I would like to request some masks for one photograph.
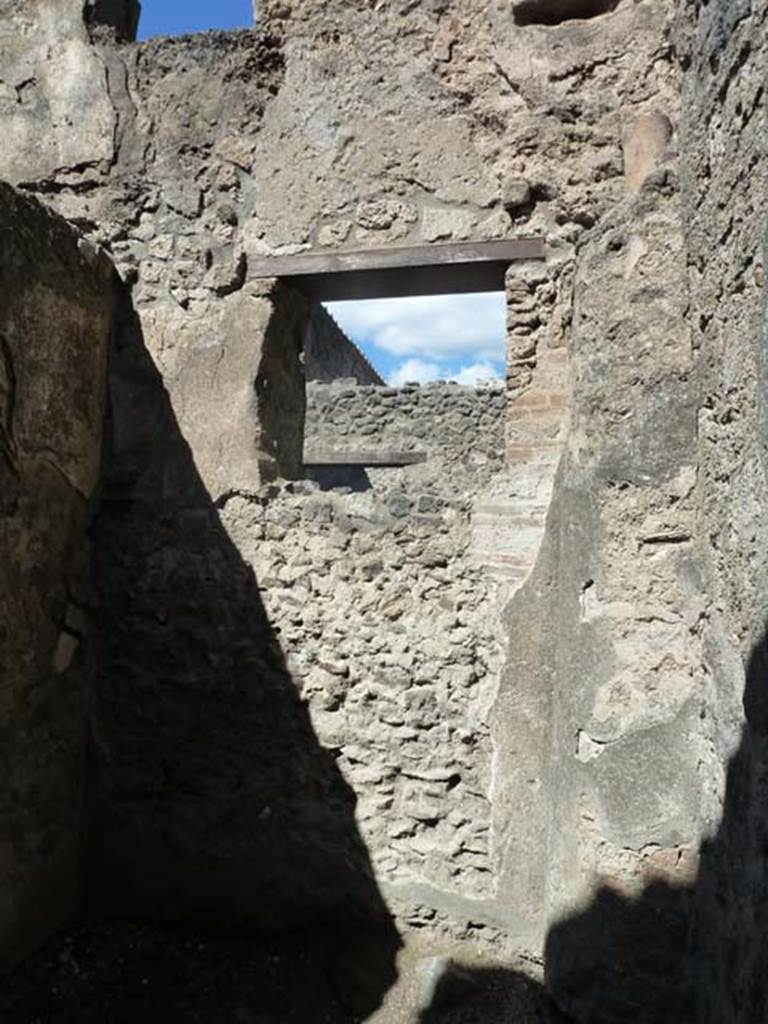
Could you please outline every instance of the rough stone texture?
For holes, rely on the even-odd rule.
[[[15,143],[0,161],[0,174],[39,190],[67,216],[91,225],[108,244],[128,279],[135,279],[135,300],[163,323],[145,331],[150,350],[159,357],[178,328],[191,334],[214,297],[239,288],[247,273],[247,255],[292,252],[325,245],[346,248],[392,243],[513,236],[524,231],[546,235],[552,263],[543,280],[536,269],[517,268],[530,299],[510,321],[510,365],[524,388],[538,349],[548,347],[569,313],[568,274],[579,239],[622,192],[624,129],[646,116],[672,116],[677,99],[671,83],[668,36],[669,5],[661,0],[621,5],[608,16],[520,27],[508,5],[473,1],[457,12],[449,4],[383,5],[372,14],[362,5],[261,3],[255,32],[216,33],[115,48],[104,42],[77,60],[91,91],[87,109],[104,109],[104,155],[97,120],[70,134],[88,152],[47,161],[30,135],[33,125],[60,119],[45,112],[69,79],[58,77],[54,96],[44,49],[24,41],[45,36],[48,3],[33,17],[8,6],[8,96],[32,74],[40,97],[35,110],[13,109],[11,124],[19,124]],[[58,1],[71,14],[55,22],[67,47],[82,46],[79,3]],[[383,65],[400,69],[391,89],[381,90],[378,79]],[[65,95],[67,110],[85,109],[75,96]]]
[[[576,1019],[607,1021],[753,1021],[766,1016],[765,963],[764,745],[765,597],[760,586],[766,525],[763,402],[764,295],[761,287],[766,225],[759,198],[765,189],[763,76],[765,5],[680,4],[676,29],[683,76],[679,160],[667,149],[668,166],[647,177],[636,199],[619,205],[596,225],[578,260],[571,344],[570,425],[541,553],[532,576],[512,602],[510,662],[496,717],[496,743],[510,755],[500,774],[509,780],[498,826],[509,838],[504,895],[545,930],[548,987]]]
[[[78,901],[82,793],[84,782],[84,709],[86,680],[92,667],[90,545],[86,534],[99,475],[113,272],[108,261],[51,212],[0,183],[0,626],[0,962],[18,958],[75,912]]]
[[[338,767],[356,796],[355,817],[392,913],[416,927],[426,925],[470,937],[484,928],[482,901],[492,895],[493,881],[489,859],[489,780],[491,753],[487,720],[502,662],[493,584],[468,558],[468,503],[432,488],[409,486],[408,472],[382,470],[371,493],[297,493],[292,484],[283,494],[232,498],[222,510],[223,521],[259,578],[267,617],[280,637],[290,674],[305,701],[320,744],[333,752]],[[388,486],[384,479],[390,471],[399,478]]]
[[[420,452],[429,456],[424,467],[415,467],[408,472],[443,491],[449,476],[454,487],[474,493],[504,466],[505,394],[500,387],[472,388],[446,382],[398,387],[355,386],[354,381],[346,380],[331,384],[312,383],[307,388],[305,455],[315,452],[353,454],[362,450],[392,450],[398,452]]]
[[[274,929],[336,913],[350,919],[387,920],[353,822],[353,796],[330,752],[319,747],[275,632],[265,613],[257,579],[223,526],[219,512],[248,489],[232,489],[214,503],[176,420],[161,379],[144,346],[139,321],[125,296],[116,331],[110,378],[112,424],[96,538],[102,647],[93,699],[93,782],[91,795],[89,881],[91,907],[97,912]]]
[[[334,319],[323,307],[319,306],[312,313],[304,346],[304,373],[307,381],[330,382],[339,379],[351,379],[362,385],[385,385],[383,380],[356,345],[346,336]]]
[[[105,665],[94,714],[98,777],[95,793],[93,877],[103,900],[162,917],[183,913],[227,920],[275,920],[283,896],[275,880],[280,851],[257,819],[278,782],[264,772],[263,792],[246,803],[246,823],[220,825],[220,801],[252,776],[253,734],[264,738],[258,764],[269,764],[272,737],[299,736],[307,728],[285,672],[264,664],[264,614],[246,598],[248,574],[210,503],[249,502],[266,475],[293,475],[299,453],[298,338],[306,322],[300,304],[248,280],[248,257],[331,245],[352,248],[396,242],[545,234],[551,247],[548,267],[516,267],[509,280],[509,451],[531,524],[515,569],[520,584],[536,558],[561,439],[574,247],[623,194],[622,128],[651,110],[674,110],[665,4],[623,4],[609,17],[554,26],[518,25],[509,6],[471,2],[457,12],[442,4],[368,6],[262,3],[258,31],[214,34],[117,47],[100,35],[89,49],[80,4],[60,2],[65,18],[43,3],[33,15],[12,5],[4,22],[10,40],[2,76],[14,91],[33,76],[38,89],[34,112],[15,102],[10,121],[14,144],[2,158],[1,173],[37,192],[108,245],[131,289],[148,355],[162,375],[172,408],[160,414],[159,383],[116,362],[113,378],[113,449],[102,533]],[[322,838],[325,828],[349,839],[357,869],[328,888],[320,903],[341,899],[367,869],[342,802],[318,824],[317,866],[336,862],[344,842]],[[267,716],[240,704],[261,677],[280,679],[284,696]],[[62,133],[56,103],[79,112],[77,89],[89,91],[88,110],[105,111],[84,130]],[[250,875],[245,898],[235,902],[236,880],[246,871],[245,835],[266,851],[263,875]],[[318,899],[310,867],[305,887],[287,902],[309,914]],[[281,828],[297,836],[304,809],[287,794]],[[73,51],[67,75],[55,75],[48,36],[57,27],[57,52]],[[383,66],[399,68],[391,90],[379,87]],[[218,782],[206,783],[210,758],[224,767]],[[28,141],[50,122],[43,150]],[[205,741],[192,742],[197,721],[205,722]],[[293,342],[282,345],[285,319]]]
[[[91,871],[94,906],[146,916],[267,927],[350,909],[362,921],[386,921],[388,899],[428,940],[482,939],[510,964],[509,947],[546,957],[547,984],[562,1006],[583,1022],[753,1021],[765,1018],[765,588],[764,263],[764,0],[539,0],[366,4],[261,0],[255,30],[124,46],[84,27],[82,3],[2,4],[0,91],[7,129],[0,174],[38,193],[109,246],[131,291],[113,371],[113,444],[99,534],[105,643],[93,718],[95,779]],[[265,484],[266,477],[296,476],[301,458],[301,345],[309,312],[286,288],[249,280],[250,255],[536,233],[548,238],[547,264],[516,267],[508,276],[507,472],[476,494],[474,524],[445,491],[427,493],[420,469],[371,479],[371,490],[327,495]],[[420,619],[436,620],[464,655],[488,649],[497,628],[480,609],[501,578],[469,557],[501,547],[511,573],[508,662],[500,681],[473,681],[461,701],[441,669],[446,642],[427,671],[414,639]],[[405,755],[411,742],[456,772],[405,788]],[[458,605],[458,580],[472,582],[467,624],[442,621],[441,596]],[[476,754],[454,753],[460,715],[472,710]],[[440,816],[450,795],[473,798],[469,823]],[[366,1006],[380,1003],[393,974],[390,944],[380,980]],[[406,618],[428,582],[438,605]],[[392,704],[389,720],[362,716],[368,688],[378,711]],[[318,658],[309,665],[286,660],[292,643]],[[473,820],[490,838],[465,845]],[[451,546],[423,565],[430,544]],[[362,620],[370,599],[378,625]]]
[[[525,746],[516,738],[519,786],[509,788],[511,817],[505,823],[513,850],[507,892],[548,927],[547,968],[549,983],[563,1006],[581,1020],[597,1012],[605,1020],[677,1020],[686,1015],[683,961],[686,899],[645,907],[645,886],[685,886],[694,877],[703,810],[701,781],[715,766],[707,745],[700,629],[706,602],[695,547],[695,514],[697,390],[690,331],[686,318],[685,260],[675,179],[671,170],[662,170],[639,193],[600,223],[582,257],[576,280],[576,321],[571,352],[578,388],[572,395],[570,427],[540,558],[533,575],[512,604],[511,634],[532,638],[511,654],[507,689],[496,724],[501,735],[517,720],[529,723]],[[524,873],[533,846],[546,850],[544,873]],[[535,618],[552,625],[531,635],[526,626]]]
[[[698,427],[699,491],[698,528],[710,601],[702,630],[709,699],[707,738],[715,761],[704,779],[706,835],[695,896],[691,963],[696,1019],[707,1024],[729,1019],[740,1024],[768,1016],[766,900],[768,869],[766,857],[766,632],[768,597],[765,586],[768,522],[766,448],[766,295],[764,277],[768,231],[764,200],[768,179],[765,145],[766,118],[765,77],[768,64],[766,3],[716,2],[707,5],[680,3],[676,38],[684,65],[681,143],[681,185],[688,256],[692,342],[702,368]]]
[[[497,581],[507,581],[503,593],[506,598],[524,581],[533,566],[542,539],[562,431],[564,353],[556,352],[536,379],[540,384],[515,401],[511,416],[504,390],[496,385],[474,389],[447,382],[391,388],[357,387],[350,381],[341,381],[329,386],[314,384],[307,388],[305,460],[310,461],[315,452],[327,459],[335,452],[346,459],[364,451],[423,454],[427,462],[410,468],[405,476],[411,489],[418,483],[424,490],[471,500],[469,555],[474,564],[483,565]],[[308,467],[308,475],[324,486],[348,486],[356,490],[381,481],[391,487],[399,474],[358,467]],[[505,445],[510,428],[515,431],[516,446],[511,459]],[[439,511],[439,500],[432,508],[426,497],[425,511]],[[509,461],[510,472],[501,472]]]
[[[90,903],[98,911],[274,929],[330,915],[383,922],[393,912],[400,925],[486,946],[503,941],[489,901],[493,891],[489,833],[491,752],[488,720],[501,666],[497,581],[478,564],[471,547],[471,499],[499,467],[504,424],[504,394],[446,385],[415,390],[311,385],[307,443],[356,418],[367,404],[370,421],[382,420],[376,438],[403,426],[421,401],[421,422],[431,426],[433,465],[371,472],[364,489],[324,491],[310,481],[231,491],[213,503],[203,487],[127,309],[112,362],[113,436],[98,538],[104,652],[94,710],[96,775],[91,812]],[[472,450],[479,418],[488,428],[490,456]],[[164,438],[163,445],[147,446],[147,437]],[[166,741],[157,744],[158,721]]]
[[[293,476],[300,461],[301,404],[295,367],[304,338],[307,313],[299,296],[271,290],[268,282],[245,283],[247,265],[239,226],[242,167],[250,164],[248,133],[257,134],[266,99],[280,77],[281,55],[274,40],[241,32],[115,48],[113,36],[96,33],[94,44],[89,46],[79,3],[40,4],[34,14],[11,3],[2,22],[8,38],[2,76],[16,92],[27,78],[33,93],[27,106],[9,92],[9,146],[0,174],[40,194],[71,220],[106,243],[143,310],[143,330],[166,381],[180,423],[195,450],[203,478],[212,493],[280,473]],[[87,124],[72,131],[72,119],[87,109]],[[292,334],[292,358],[283,352],[285,333]],[[44,147],[38,145],[39,126],[48,123]]]
[[[108,93],[108,70],[105,62],[89,39],[83,19],[83,5],[69,0],[55,0],[41,4],[20,4],[13,0],[4,0],[0,6],[0,50],[3,56],[0,77],[0,105],[5,141],[0,168],[0,179],[18,184],[49,179],[61,180],[61,187],[77,190],[102,179],[115,160],[118,115]],[[77,130],[73,130],[73,119],[79,117]]]
[[[503,393],[444,384],[396,389],[341,384],[309,386],[305,447],[352,454],[361,442],[375,451],[378,446],[412,447],[420,438],[428,458],[422,466],[362,471],[350,484],[325,491],[308,482],[253,495],[233,495],[221,512],[225,527],[260,580],[267,617],[279,633],[289,670],[307,705],[319,742],[334,752],[338,766],[357,795],[356,818],[390,908],[405,927],[431,927],[436,934],[480,939],[489,925],[483,904],[493,892],[489,828],[490,749],[488,719],[500,672],[499,585],[474,558],[470,529],[473,499],[500,468],[505,409]]]

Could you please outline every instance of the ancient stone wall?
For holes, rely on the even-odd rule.
[[[382,922],[393,909],[401,928],[545,956],[548,985],[562,1007],[584,1022],[765,1019],[765,576],[764,151],[765,2],[626,0],[363,4],[261,0],[256,30],[132,44],[136,4],[49,0],[32,5],[0,0],[0,175],[43,198],[111,251],[126,283],[112,349],[110,441],[97,534],[102,642],[91,710],[93,753],[89,867],[91,906],[103,912],[269,929],[345,914]],[[18,950],[72,910],[79,817],[79,703],[86,660],[87,501],[95,484],[107,302],[101,276],[70,232],[3,189],[3,216],[31,222],[10,244],[0,308],[5,370],[3,448],[8,611],[3,816],[10,825],[0,853],[3,943]],[[547,237],[548,260],[509,271],[506,397],[450,389],[312,388],[308,440],[340,451],[382,445],[426,451],[424,466],[360,471],[347,487],[271,478],[300,476],[304,410],[300,355],[310,309],[284,286],[250,278],[253,256],[534,233]],[[53,529],[44,506],[67,509]]]
[[[11,83],[6,106],[9,147],[0,170],[0,177],[25,185],[109,249],[143,314],[143,332],[162,371],[180,421],[211,493],[280,473],[293,475],[300,460],[301,388],[294,385],[309,312],[299,296],[246,280],[247,262],[243,244],[243,205],[253,201],[247,168],[252,160],[251,136],[258,137],[265,103],[280,81],[283,60],[277,39],[245,32],[153,41],[142,46],[116,45],[114,34],[96,33],[92,42],[83,22],[83,3],[60,0],[29,9],[10,2],[2,17],[4,81]],[[88,110],[88,118],[72,130],[72,111]],[[16,88],[26,83],[24,102],[16,102]]]
[[[647,118],[669,118],[677,101],[671,82],[668,44],[670,2],[652,0],[601,10],[518,17],[514,5],[483,4],[385,5],[373,16],[357,5],[261,3],[255,32],[219,33],[115,47],[103,36],[87,49],[79,0],[59,0],[68,16],[48,20],[44,4],[35,18],[9,3],[4,77],[12,100],[21,87],[26,102],[9,107],[14,144],[4,156],[0,173],[43,193],[60,211],[89,227],[110,246],[143,312],[147,342],[162,367],[183,425],[195,447],[206,445],[188,408],[199,400],[194,382],[201,372],[211,379],[233,323],[252,323],[257,338],[270,307],[243,310],[235,297],[248,277],[249,257],[327,247],[344,248],[542,233],[550,244],[548,267],[517,267],[510,288],[509,347],[510,391],[522,394],[551,353],[562,352],[571,310],[570,274],[577,245],[604,211],[663,156],[663,147],[642,145]],[[77,145],[60,131],[59,107],[78,110],[87,87],[89,109],[104,112],[75,132]],[[54,29],[76,59],[54,80],[44,39]],[[378,87],[382,66],[402,68],[395,92]],[[36,126],[48,120],[50,156],[31,141]]]
[[[697,526],[709,601],[703,616],[702,633],[708,694],[707,739],[712,754],[703,782],[706,835],[694,897],[691,964],[696,1019],[709,1024],[724,1020],[745,1023],[768,1015],[765,902],[768,867],[765,844],[766,768],[768,761],[765,707],[767,595],[765,586],[768,543],[766,440],[766,303],[764,277],[768,231],[764,205],[768,172],[765,150],[766,112],[764,87],[768,56],[766,41],[768,10],[765,3],[719,2],[708,4],[680,3],[676,38],[684,69],[681,139],[681,189],[686,233],[692,343],[701,367],[698,431],[699,472]]]
[[[496,826],[509,835],[511,875],[500,886],[511,904],[530,894],[532,908],[544,898],[548,987],[578,1021],[755,1020],[765,1016],[763,899],[765,863],[759,838],[764,828],[764,596],[759,586],[766,515],[763,456],[764,220],[757,207],[765,182],[763,77],[765,6],[680,4],[675,39],[681,61],[683,110],[673,125],[665,161],[631,197],[601,219],[580,253],[574,281],[568,436],[554,491],[545,538],[534,573],[511,604],[509,677],[497,706],[497,745],[513,730],[519,780]],[[652,118],[626,153],[638,159],[664,134]],[[547,851],[542,872],[530,871],[534,849]],[[512,761],[499,769],[511,781],[517,769]],[[540,794],[556,794],[548,809]]]
[[[313,310],[304,345],[304,367],[306,380],[328,382],[343,378],[352,378],[359,384],[381,385],[385,383],[360,350],[344,333],[331,315],[320,305]]]
[[[475,501],[503,469],[505,394],[497,388],[474,389],[446,383],[399,388],[357,386],[349,382],[308,385],[305,450],[352,460],[362,449],[373,455],[418,450],[427,460],[419,465],[384,468],[360,467],[348,486],[304,481],[231,496],[221,510],[223,526],[257,577],[266,614],[281,643],[287,666],[321,745],[334,753],[336,764],[357,798],[355,817],[385,901],[402,929],[428,929],[434,941],[468,939],[487,948],[504,940],[493,902],[497,864],[491,830],[492,745],[488,718],[498,690],[503,650],[499,616],[507,581],[486,570],[476,556],[472,524]]]
[[[346,485],[356,490],[386,478],[391,484],[398,474],[358,465],[364,455],[395,459],[408,454],[425,460],[410,467],[407,476],[411,488],[417,483],[442,494],[450,480],[450,493],[471,497],[470,544],[472,561],[485,566],[496,579],[505,579],[508,595],[529,575],[541,543],[562,430],[563,362],[548,360],[534,387],[516,405],[514,416],[518,440],[524,441],[524,451],[505,449],[509,423],[508,401],[503,385],[473,389],[447,382],[391,387],[356,387],[352,381],[341,381],[331,385],[308,384],[304,456],[307,476],[325,486]],[[354,461],[357,465],[332,464],[334,455]]]
[[[526,394],[510,402],[503,386],[469,388],[449,382],[437,382],[421,386],[413,384],[397,388],[356,387],[350,380],[328,386],[313,384],[307,387],[305,457],[308,475],[320,482],[355,486],[378,477],[375,470],[363,475],[362,468],[314,466],[313,459],[321,458],[327,464],[334,452],[346,458],[361,453],[388,455],[416,453],[427,457],[424,465],[410,468],[409,477],[441,490],[449,478],[453,487],[473,496],[471,523],[473,558],[516,589],[531,572],[543,534],[564,428],[566,352],[561,347],[542,355]]]
[[[474,388],[443,382],[424,385],[413,384],[400,387],[357,386],[348,380],[330,384],[308,384],[307,389],[305,440],[305,461],[311,460],[313,453],[351,455],[361,452],[420,453],[428,457],[424,468],[414,467],[411,472],[441,488],[445,488],[445,479],[450,476],[455,486],[476,491],[504,466],[504,436],[506,420],[506,398],[502,388]]]
[[[124,913],[261,926],[298,922],[351,901],[384,913],[369,863],[421,885],[457,886],[429,843],[451,837],[474,899],[451,905],[455,920],[496,922],[509,944],[538,955],[550,930],[551,987],[563,1004],[587,1019],[613,966],[622,920],[599,942],[550,929],[600,893],[617,890],[632,900],[657,875],[685,887],[708,811],[704,785],[721,763],[708,742],[701,670],[701,571],[694,552],[697,404],[685,275],[686,246],[673,168],[680,96],[671,0],[572,5],[558,2],[337,4],[263,0],[256,31],[119,45],[102,32],[89,41],[79,1],[35,5],[4,5],[1,71],[11,144],[0,155],[0,174],[41,195],[110,248],[132,293],[113,374],[113,443],[100,539],[106,647],[92,726],[97,745],[92,867],[97,904]],[[434,781],[438,798],[485,788],[491,851],[449,819],[412,819],[402,838],[366,818],[360,830],[375,842],[369,857],[355,821],[350,785],[316,735],[264,608],[253,569],[262,548],[267,575],[283,565],[275,543],[302,560],[304,539],[293,531],[317,496],[263,489],[265,477],[298,475],[302,414],[299,353],[309,313],[296,295],[250,278],[252,256],[534,233],[547,237],[547,264],[521,265],[508,274],[508,489],[525,508],[507,552],[518,589],[507,619],[510,661],[475,760]],[[389,496],[336,494],[314,524],[317,546],[364,545],[370,528],[386,555],[373,581],[350,574],[347,608],[387,592],[402,560],[414,590],[422,571],[449,604],[461,599],[442,569],[476,582],[463,557],[463,511],[420,511],[421,485],[395,508],[415,500],[413,519],[394,515]],[[418,681],[392,698],[386,688],[376,703],[427,721],[439,706],[455,726],[454,684]],[[361,722],[363,697],[350,669],[318,676],[332,703],[344,693],[342,725]],[[658,1000],[677,1011],[674,973],[633,965],[641,995],[658,982]],[[425,566],[424,514],[450,546],[449,566]],[[307,640],[278,574],[273,614]],[[384,741],[375,769],[385,774],[397,722],[376,720]],[[438,725],[414,729],[416,747],[435,728],[443,751],[453,753],[454,734]],[[387,780],[376,797],[404,809],[407,787]],[[485,683],[471,682],[469,706],[487,708]],[[370,524],[346,530],[359,501]],[[412,565],[401,540],[414,529]],[[623,993],[631,1020],[639,992]],[[317,607],[334,613],[319,589]]]
[[[74,913],[79,901],[83,790],[85,782],[85,705],[94,662],[92,627],[94,613],[89,528],[99,479],[113,280],[110,262],[52,212],[0,183],[0,589],[0,962],[18,959]]]
[[[659,169],[638,194],[601,222],[583,255],[576,282],[578,324],[571,341],[577,385],[571,400],[571,426],[555,490],[548,531],[531,584],[541,603],[526,604],[525,587],[513,615],[513,636],[534,616],[552,622],[525,655],[550,666],[543,698],[539,678],[509,694],[509,712],[524,693],[533,737],[532,757],[554,799],[547,813],[561,826],[547,838],[547,971],[558,1000],[581,1020],[598,1011],[605,1020],[631,1020],[647,1005],[663,1019],[687,1014],[684,955],[689,883],[695,878],[698,847],[704,825],[703,780],[715,768],[707,740],[707,696],[703,681],[701,619],[706,600],[695,547],[697,380],[686,307],[685,251],[674,167]],[[665,966],[661,973],[643,959],[654,922],[662,922],[653,940]],[[543,721],[555,756],[543,763],[539,754]],[[512,652],[511,671],[520,663]]]
[[[223,522],[225,511],[257,499],[259,485],[239,486],[213,500],[178,422],[160,374],[144,344],[140,319],[123,291],[110,360],[111,427],[104,468],[102,502],[95,532],[101,645],[91,703],[92,750],[88,824],[87,909],[94,914],[243,929],[276,931],[308,924],[335,926],[337,938],[354,943],[352,928],[363,925],[386,936],[392,928],[354,818],[354,795],[329,751],[320,746],[286,659],[279,632],[265,612],[263,583]]]
[[[346,488],[321,493],[301,484],[253,498],[232,498],[223,509],[223,521],[254,568],[260,583],[266,612],[281,641],[291,676],[308,708],[319,743],[333,752],[337,766],[356,795],[355,817],[388,905],[401,927],[430,928],[438,935],[481,938],[487,928],[494,885],[490,845],[490,783],[492,754],[487,716],[495,695],[502,656],[495,582],[470,558],[469,502],[444,489],[409,483],[408,472],[379,471],[379,482],[369,492],[349,493]]]

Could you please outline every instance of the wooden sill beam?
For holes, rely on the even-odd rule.
[[[305,454],[303,462],[305,467],[326,467],[355,466],[389,468],[421,464],[427,462],[427,455],[423,452],[401,452],[388,450],[368,451],[363,450],[342,452],[323,451],[309,452]]]

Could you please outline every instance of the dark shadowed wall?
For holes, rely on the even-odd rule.
[[[5,185],[0,187],[0,575],[0,961],[19,957],[75,912],[78,903],[82,796],[84,783],[84,705],[93,662],[91,631],[94,597],[91,585],[91,547],[87,531],[99,478],[113,279],[110,262],[53,213]]]

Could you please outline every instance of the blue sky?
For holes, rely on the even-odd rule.
[[[503,376],[505,359],[506,311],[504,293],[457,295],[328,303],[327,308],[348,336],[355,341],[381,375],[396,385],[413,381],[425,382],[440,379],[454,379],[467,384]]]
[[[139,40],[158,35],[175,35],[212,29],[250,28],[253,24],[253,9],[252,0],[141,0],[142,8],[138,34]]]

